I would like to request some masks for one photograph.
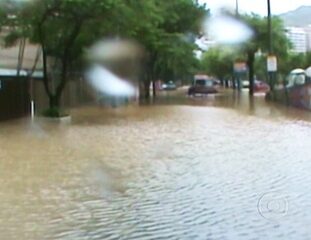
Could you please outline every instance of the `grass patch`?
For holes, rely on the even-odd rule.
[[[59,118],[69,116],[69,115],[63,112],[60,108],[55,107],[53,108],[49,108],[43,111],[42,110],[42,115],[45,117],[55,118]]]

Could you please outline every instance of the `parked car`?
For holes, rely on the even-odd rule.
[[[262,92],[266,93],[270,91],[270,86],[266,83],[263,81],[259,80],[255,80],[254,85],[254,92]]]
[[[242,88],[249,88],[249,80],[243,80],[241,81],[242,83]]]
[[[304,69],[295,69],[290,72],[290,73],[287,77],[287,82],[288,82],[286,87],[289,88],[296,86],[300,86],[305,84],[307,79],[306,73]]]
[[[169,82],[162,84],[162,90],[175,90],[176,89],[176,85],[173,81],[169,81]]]
[[[216,84],[214,80],[210,79],[195,79],[193,82],[192,86],[190,87],[188,91],[188,95],[203,94],[211,94],[216,93],[218,92],[216,88]]]
[[[259,92],[266,93],[270,91],[270,86],[265,82],[261,80],[255,80],[254,83],[254,92]],[[242,82],[242,88],[244,88],[249,89],[250,85],[249,87],[249,80],[244,80],[240,81]]]

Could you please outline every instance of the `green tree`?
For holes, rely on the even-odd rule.
[[[139,13],[135,20],[139,22],[134,22],[135,30],[131,33],[131,37],[135,38],[145,47],[147,54],[147,58],[145,62],[145,70],[142,82],[144,90],[143,98],[149,98],[149,87],[151,82],[155,82],[159,78],[165,79],[178,77],[182,78],[191,73],[197,64],[193,51],[196,47],[193,41],[189,41],[186,36],[199,33],[200,22],[206,13],[204,6],[199,5],[197,1],[189,0],[173,0],[169,1],[161,0],[150,0],[143,3],[136,1],[130,1],[133,5],[129,8],[135,13]],[[140,16],[144,14],[148,16]],[[143,19],[146,21],[139,21]]]
[[[287,57],[281,62],[280,71],[282,74],[283,81],[289,73],[294,69],[298,68],[305,69],[311,66],[311,52],[303,53],[301,53],[289,52]]]
[[[7,38],[12,42],[20,37],[28,38],[31,42],[39,44],[42,48],[43,62],[43,81],[45,90],[49,98],[49,114],[56,117],[60,116],[60,98],[68,80],[68,73],[73,67],[74,63],[80,60],[83,54],[83,49],[91,43],[104,30],[106,34],[112,29],[112,24],[106,23],[111,13],[117,5],[117,1],[113,0],[102,0],[99,2],[95,0],[47,0],[43,1],[39,0],[35,0],[24,3],[23,8],[17,13],[17,19],[14,23],[14,30]],[[55,90],[51,86],[50,76],[48,73],[48,59],[54,59],[56,68],[55,72],[57,77]],[[105,21],[105,27],[95,32],[94,26],[102,26]],[[90,29],[94,31],[90,33]]]
[[[305,60],[305,67],[307,68],[311,66],[311,51],[310,51],[306,53]]]
[[[215,76],[221,80],[223,81],[226,78],[232,75],[233,71],[233,64],[237,54],[232,50],[229,48],[220,47],[210,48],[207,52],[205,52],[201,61],[201,67],[202,71],[207,72],[207,73]]]
[[[260,17],[259,15],[252,14],[250,15],[242,15],[240,20],[244,22],[253,29],[254,33],[252,39],[238,47],[227,46],[227,47],[222,46],[210,49],[204,54],[201,62],[203,70],[222,79],[226,76],[232,75],[232,68],[234,61],[238,60],[246,62],[248,66],[250,86],[250,94],[253,94],[254,78],[255,74],[258,79],[267,79],[266,59],[269,51],[268,40],[269,38],[267,24],[267,18]],[[288,50],[290,49],[291,45],[286,36],[282,22],[279,18],[275,17],[272,19],[273,35],[273,52],[278,58],[279,69],[282,74],[288,66]],[[256,52],[261,52],[261,55],[257,55]]]
[[[195,46],[193,42],[185,40],[185,34],[197,34],[199,30],[199,22],[206,12],[204,6],[199,5],[197,1],[191,0],[150,0],[146,1],[126,0],[34,0],[25,2],[20,11],[16,14],[17,18],[11,23],[12,32],[7,38],[7,42],[13,43],[20,38],[27,38],[32,42],[41,45],[43,56],[44,87],[49,99],[49,111],[58,117],[60,113],[60,101],[62,93],[68,80],[68,73],[72,70],[77,69],[83,56],[83,50],[89,46],[96,40],[105,37],[112,37],[116,36],[136,39],[145,48],[147,55],[144,64],[143,84],[145,89],[145,97],[149,98],[149,83],[160,77],[167,78],[171,76],[177,76],[181,77],[193,70],[197,63],[193,53]],[[48,63],[51,58],[55,61],[54,76],[57,76],[55,89],[51,87],[51,78],[48,72]]]
[[[250,90],[250,94],[253,94],[254,78],[255,73],[256,69],[254,68],[255,58],[255,53],[260,49],[266,56],[269,51],[269,35],[267,25],[267,18],[263,18],[258,15],[253,14],[251,15],[245,15],[241,17],[254,31],[254,37],[243,46],[242,51],[246,55],[249,72]],[[286,36],[282,20],[277,17],[272,17],[272,33],[273,41],[272,48],[273,52],[277,57],[280,63],[284,58],[286,58],[291,45]],[[270,83],[270,84],[273,89],[273,83]]]

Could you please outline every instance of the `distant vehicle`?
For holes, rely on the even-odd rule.
[[[211,94],[216,93],[218,92],[216,88],[217,83],[212,79],[205,75],[196,75],[194,78],[194,80],[191,87],[190,87],[188,91],[188,95],[203,94]]]
[[[265,82],[261,80],[254,80],[254,92],[257,92],[266,93],[270,91],[270,86]],[[247,88],[248,90],[250,86],[249,84],[249,80],[244,80],[240,81],[242,82],[242,88]]]
[[[301,86],[305,84],[307,79],[306,73],[304,69],[295,69],[290,72],[290,73],[287,77],[287,82],[288,82],[286,87],[289,88],[297,86]]]
[[[245,88],[249,88],[249,80],[242,80],[242,87]]]
[[[221,81],[219,79],[215,79],[214,81],[214,85],[219,86],[221,86]]]
[[[266,83],[263,81],[259,80],[255,80],[254,85],[254,92],[261,92],[266,93],[270,91],[270,86]]]
[[[175,90],[176,89],[176,85],[173,81],[169,81],[169,82],[162,84],[162,90]]]

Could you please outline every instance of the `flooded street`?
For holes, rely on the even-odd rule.
[[[72,110],[72,121],[70,125],[53,123],[42,120],[19,120],[0,123],[0,240],[26,239],[30,240],[53,239],[77,240],[94,239],[211,239],[309,239],[311,218],[311,114],[306,112],[266,103],[262,95],[249,102],[247,92],[239,96],[229,92],[225,96],[188,98],[171,96],[172,93],[165,93],[156,104],[112,109],[97,107],[85,107]]]

